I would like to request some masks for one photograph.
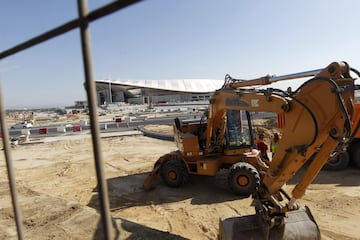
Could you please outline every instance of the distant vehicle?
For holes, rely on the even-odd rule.
[[[12,126],[11,125],[11,129],[21,129],[28,128],[32,128],[32,126],[33,126],[31,122],[23,121],[25,122],[21,122],[16,124]]]
[[[122,117],[120,116],[115,116],[114,118],[113,116],[113,120],[116,122],[122,122]]]
[[[66,109],[56,109],[55,112],[60,115],[63,115],[67,114],[67,113]]]

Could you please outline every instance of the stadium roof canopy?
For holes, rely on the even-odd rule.
[[[96,80],[95,83],[105,84],[119,87],[127,91],[129,90],[143,88],[170,91],[177,92],[200,93],[206,93],[213,92],[218,89],[222,87],[224,80],[200,79],[172,79],[170,80]]]

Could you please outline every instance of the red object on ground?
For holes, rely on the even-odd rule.
[[[39,134],[48,134],[48,128],[40,128],[39,130]]]
[[[79,125],[75,125],[77,126],[73,126],[73,132],[82,131],[82,127]]]

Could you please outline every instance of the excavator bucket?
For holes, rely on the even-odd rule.
[[[151,190],[154,186],[154,184],[159,177],[160,171],[161,166],[170,158],[171,158],[173,153],[169,153],[162,156],[157,160],[151,172],[146,178],[144,181],[143,185],[143,189],[146,190]]]
[[[285,224],[271,228],[267,222],[259,215],[252,215],[229,218],[222,220],[220,218],[219,240],[239,240],[243,239],[250,240],[316,240],[321,239],[320,231],[308,207],[305,207],[289,212],[287,217],[285,219]]]
[[[154,168],[151,173],[147,176],[145,180],[144,179],[143,187],[145,190],[149,190],[152,189],[155,182],[159,177],[159,170],[161,166],[160,162],[159,164],[155,164]]]

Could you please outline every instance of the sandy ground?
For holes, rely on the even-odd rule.
[[[146,192],[141,188],[143,181],[157,159],[162,155],[176,149],[175,143],[141,136],[103,138],[101,143],[109,192],[111,214],[114,221],[114,229],[115,239],[217,239],[219,218],[250,214],[254,212],[249,198],[241,199],[230,192],[226,186],[226,173],[221,172],[215,177],[192,177],[191,183],[179,189],[172,189],[159,182],[153,191]],[[86,137],[38,144],[21,145],[14,147],[12,152],[20,205],[23,217],[25,239],[102,239],[96,177],[90,137]],[[360,239],[360,230],[358,226],[360,221],[360,169],[350,169],[339,172],[330,172],[322,171],[307,191],[300,204],[309,206],[322,232],[322,239]],[[17,239],[3,153],[0,162],[0,239]],[[291,189],[295,181],[289,183],[286,188]],[[158,127],[157,131],[165,130]]]

